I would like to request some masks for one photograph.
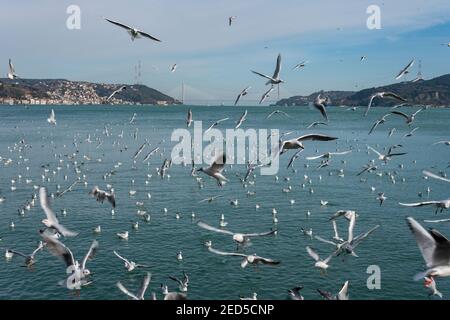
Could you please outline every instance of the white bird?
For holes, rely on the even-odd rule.
[[[154,37],[149,34],[139,30],[133,27],[131,27],[121,23],[105,18],[105,20],[113,24],[125,29],[130,34],[131,38],[132,42],[133,41],[137,38],[145,37],[151,39],[155,41],[161,42],[162,41]]]
[[[229,26],[231,26],[233,21],[238,17],[234,16],[231,16],[228,18],[228,22]]]
[[[399,115],[405,118],[406,120],[406,124],[410,125],[415,119],[415,116],[420,112],[425,109],[424,107],[422,108],[417,110],[417,111],[410,115],[408,115],[400,111],[395,111],[397,110],[391,111],[391,114],[394,114]]]
[[[99,189],[98,186],[94,186],[94,187],[90,192],[89,194],[94,197],[96,198],[96,200],[102,203],[103,203],[104,200],[106,200],[111,204],[114,209],[116,205],[115,197],[114,193],[107,192]]]
[[[187,127],[190,127],[193,121],[193,119],[192,110],[190,109],[188,109],[187,117],[186,121]]]
[[[407,223],[415,238],[426,265],[427,270],[416,275],[413,279],[417,281],[425,277],[445,277],[450,276],[450,241],[436,229],[427,230],[411,217],[407,217]]]
[[[54,110],[52,108],[51,113],[48,119],[47,118],[47,122],[53,125],[56,125],[56,119]]]
[[[372,105],[373,101],[375,98],[379,98],[383,99],[384,98],[388,98],[395,99],[404,102],[408,101],[406,99],[392,92],[378,92],[374,94],[373,94],[370,98],[368,106],[366,109],[364,116],[368,116],[367,115]]]
[[[240,92],[237,97],[234,104],[236,106],[241,97],[242,97],[248,94],[248,90],[252,87],[250,86],[247,87]]]
[[[128,272],[130,272],[136,269],[137,268],[148,268],[148,266],[135,263],[136,262],[127,259],[118,254],[116,251],[113,251],[114,254],[120,259],[124,262],[124,265]]]
[[[186,300],[187,298],[187,297],[186,293],[174,292],[170,292],[168,291],[168,287],[165,285],[161,284],[161,289],[162,293],[164,296],[164,300]]]
[[[48,228],[53,229],[65,237],[73,237],[79,234],[78,233],[71,231],[67,229],[62,225],[59,222],[50,206],[47,194],[47,190],[44,186],[39,189],[39,193],[40,203],[41,207],[45,213],[47,218],[42,220],[42,223]]]
[[[353,152],[350,150],[346,151],[340,152],[329,152],[322,154],[318,156],[308,157],[306,157],[306,160],[314,160],[322,158],[329,159],[333,156],[336,155],[343,155]]]
[[[326,271],[329,267],[328,263],[329,263],[331,259],[335,256],[336,253],[334,252],[324,260],[320,259],[319,255],[311,248],[308,245],[306,248],[308,254],[316,261],[314,266],[322,270],[322,271]]]
[[[6,250],[8,251],[13,255],[18,255],[24,258],[25,258],[25,265],[28,267],[30,267],[34,265],[36,261],[35,258],[35,256],[37,253],[38,252],[44,248],[44,243],[41,241],[40,240],[38,247],[29,255],[24,254],[16,250],[10,249]]]
[[[281,110],[275,110],[273,111],[265,118],[268,119],[274,115],[275,114],[280,114],[285,116],[289,118],[291,118],[291,116],[285,112]],[[281,136],[287,135],[293,132],[294,131],[290,131],[292,132],[285,133]]]
[[[188,275],[183,270],[183,280],[181,280],[175,277],[171,276],[169,276],[170,279],[178,283],[179,285],[179,290],[182,292],[186,292],[188,291],[189,279]]]
[[[272,85],[271,88],[263,94],[259,102],[259,104],[263,103],[268,97],[269,99],[270,94],[274,89],[274,88]]]
[[[307,129],[309,129],[316,126],[320,124],[321,125],[329,125],[325,122],[316,121],[312,122],[309,126],[308,124]]]
[[[130,232],[126,231],[121,233],[116,233],[116,234],[120,239],[124,240],[128,240],[129,234],[129,233]]]
[[[330,293],[326,291],[323,291],[318,289],[318,292],[327,300],[348,300],[349,298],[348,293],[348,289],[349,281],[346,281],[340,291],[335,295],[334,296]]]
[[[204,133],[205,134],[211,130],[213,128],[222,122],[227,120],[230,118],[228,117],[226,118],[225,118],[218,120],[211,125]]]
[[[448,179],[444,177],[437,175],[429,171],[425,170],[421,172],[427,177],[430,177],[435,179],[447,182],[450,182],[450,179]]]
[[[304,61],[303,61],[295,65],[292,69],[293,70],[294,70],[305,67],[308,62],[308,60]]]
[[[122,86],[120,87],[114,91],[108,96],[106,100],[109,101],[111,99],[117,94],[127,89],[127,87],[126,86]],[[130,123],[132,123],[134,121],[135,113],[133,117],[131,121],[130,119]]]
[[[8,79],[14,80],[13,79],[19,78],[20,77],[16,74],[14,66],[11,59],[9,59],[9,70],[7,74]]]
[[[260,264],[269,265],[276,265],[280,264],[280,261],[277,261],[259,256],[255,254],[248,255],[241,253],[229,252],[225,252],[214,249],[212,247],[208,247],[209,251],[218,255],[243,257],[244,258],[241,263],[241,267],[244,268],[249,264],[256,266]]]
[[[202,221],[200,221],[196,224],[200,227],[207,230],[228,235],[231,235],[233,240],[239,245],[242,245],[250,241],[250,238],[255,237],[262,236],[266,236],[274,234],[277,231],[273,230],[272,230],[268,232],[258,233],[235,233],[227,230],[216,228],[207,224]]]
[[[137,294],[136,295],[131,293],[123,286],[121,282],[117,282],[117,287],[125,294],[134,300],[144,300],[144,296],[147,289],[150,283],[151,279],[151,273],[147,272],[143,280],[140,288]]]
[[[335,140],[338,138],[320,134],[307,134],[293,139],[282,141],[280,141],[279,153],[282,154],[288,150],[293,149],[304,149],[304,147],[302,143],[302,141],[326,141]]]
[[[245,110],[243,114],[241,116],[237,122],[235,128],[233,129],[238,129],[246,119],[247,114],[247,110]]]
[[[400,205],[408,207],[416,207],[432,205],[432,206],[436,206],[436,208],[435,215],[440,209],[440,213],[442,213],[444,209],[449,209],[450,207],[450,199],[446,199],[448,200],[433,201],[429,201],[414,203],[399,203],[399,205]]]
[[[197,169],[197,171],[202,172],[214,178],[217,182],[219,186],[222,186],[228,180],[222,173],[223,170],[226,162],[226,155],[224,152],[223,154],[219,155],[209,167],[204,167]]]
[[[313,104],[315,108],[319,110],[322,115],[326,120],[328,122],[329,120],[326,111],[326,106],[328,99],[329,98],[321,98],[321,94],[319,94],[315,99]]]
[[[176,71],[177,65],[178,64],[173,64],[170,68],[170,70],[172,73]]]
[[[450,146],[450,141],[439,141],[432,144],[434,145],[441,144],[445,144],[446,146]]]
[[[384,124],[386,122],[386,118],[392,114],[389,113],[384,115],[375,122],[371,128],[368,134],[370,135],[380,124]],[[391,136],[393,132],[388,134]]]
[[[282,83],[284,83],[284,81],[278,76],[280,76],[281,66],[281,54],[279,54],[277,58],[277,61],[275,70],[273,76],[271,77],[267,75],[251,70],[253,73],[265,78],[269,80],[266,83],[266,85],[270,84],[275,85]]]
[[[294,300],[304,300],[304,298],[300,293],[300,292],[303,288],[303,286],[299,286],[288,290],[288,293],[291,299]]]
[[[382,154],[373,148],[369,146],[368,145],[368,149],[369,149],[378,155],[378,160],[385,162],[385,163],[390,160],[394,156],[398,156],[408,154],[406,153],[392,153],[393,147],[389,148],[388,153],[387,155]]]
[[[384,193],[380,192],[382,193],[378,193],[378,197],[376,198],[380,203],[380,207],[387,198]]]
[[[415,59],[412,59],[407,65],[407,66],[402,69],[395,78],[397,80],[399,79],[408,73],[409,73],[409,68],[411,68],[414,63]]]

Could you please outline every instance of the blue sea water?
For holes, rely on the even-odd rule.
[[[298,285],[304,285],[302,293],[306,299],[321,299],[316,288],[336,293],[348,279],[350,299],[428,299],[428,292],[422,281],[414,282],[413,276],[424,269],[424,262],[405,221],[406,215],[420,220],[447,217],[447,211],[436,216],[432,207],[404,208],[397,203],[448,199],[449,185],[442,181],[422,179],[422,169],[445,170],[449,163],[450,147],[432,143],[449,139],[450,109],[429,109],[419,113],[412,127],[420,127],[411,138],[402,136],[410,130],[401,117],[392,116],[370,136],[368,132],[373,122],[387,112],[388,108],[374,108],[365,119],[362,107],[355,111],[329,106],[329,125],[306,130],[308,124],[322,119],[318,111],[300,107],[283,107],[291,117],[276,115],[265,119],[276,107],[123,106],[0,106],[0,195],[6,199],[0,206],[0,247],[31,253],[37,245],[44,214],[38,203],[21,217],[17,210],[37,192],[32,186],[46,186],[50,193],[56,193],[58,184],[63,190],[79,176],[88,184],[78,183],[73,191],[52,200],[52,206],[63,225],[80,233],[77,237],[62,239],[78,260],[82,259],[93,239],[97,239],[100,245],[98,255],[88,263],[93,282],[77,295],[57,283],[66,278],[64,263],[46,250],[37,254],[37,262],[32,270],[26,269],[20,256],[8,261],[2,256],[0,260],[0,299],[127,299],[115,285],[119,280],[131,291],[137,291],[146,269],[127,272],[113,250],[139,263],[148,265],[152,278],[146,299],[153,290],[161,299],[160,284],[165,282],[173,292],[178,287],[168,276],[182,277],[183,269],[190,276],[188,299],[234,299],[257,292],[260,299],[288,299],[287,290]],[[244,110],[248,108],[248,116],[241,128],[296,130],[292,137],[313,132],[336,136],[339,140],[328,142],[304,142],[305,150],[295,163],[296,172],[286,169],[287,162],[295,150],[283,155],[278,176],[261,176],[257,169],[255,183],[244,189],[237,175],[244,176],[245,165],[226,166],[225,174],[230,180],[222,189],[209,177],[203,175],[204,186],[201,190],[190,172],[190,166],[173,165],[168,171],[170,178],[162,180],[156,170],[170,154],[173,144],[170,140],[173,129],[184,128],[187,109],[192,108],[194,120],[202,120],[204,128],[220,118],[231,117],[216,128],[232,128]],[[380,228],[356,249],[359,257],[332,258],[327,275],[322,275],[304,249],[309,244],[324,258],[332,252],[331,246],[303,236],[299,227],[313,230],[314,234],[331,239],[333,230],[328,218],[339,209],[355,210],[359,215],[355,229],[356,235],[378,224]],[[281,265],[240,268],[240,258],[219,256],[209,252],[203,244],[207,240],[212,240],[214,248],[230,252],[237,249],[230,236],[201,230],[195,223],[199,219],[218,227],[221,214],[225,215],[229,230],[243,232],[262,232],[277,227],[277,236],[255,238],[245,251],[281,261]],[[367,153],[367,144],[380,151],[393,144],[401,144],[406,155],[394,158],[385,165],[376,160],[379,172],[397,172],[395,185],[385,173],[380,177],[373,173],[355,176],[376,155]],[[95,184],[106,189],[106,183],[114,187],[117,204],[114,216],[108,203],[100,204],[87,194]],[[318,160],[306,161],[304,157],[337,150],[353,150],[351,154],[332,158],[330,166],[317,170]],[[381,269],[381,288],[370,290],[367,286],[367,267],[375,264]],[[143,203],[152,220],[147,223],[136,215],[139,200]],[[438,289],[446,296],[450,295],[450,280],[438,279]],[[153,155],[148,165],[142,162],[143,157],[161,141],[161,152]],[[146,138],[150,144],[133,164],[133,155]],[[50,126],[46,120],[54,107],[58,125]],[[342,237],[346,237],[347,222],[342,220],[337,223]],[[211,203],[198,203],[202,199],[220,194],[224,196]],[[388,199],[381,207],[376,199],[378,192],[384,192]],[[129,241],[119,240],[116,232],[130,231]],[[449,224],[430,225],[449,235]],[[277,209],[279,222],[275,227],[272,220],[272,208]],[[31,147],[20,151],[16,145],[23,139]],[[112,176],[102,179],[119,162],[123,163]],[[102,225],[102,233],[94,236],[92,228]],[[138,231],[131,228],[131,221],[141,221]],[[45,165],[51,181],[42,180]],[[391,138],[387,133],[391,127],[398,128]],[[175,257],[181,250],[184,258],[180,263]],[[134,125],[128,122],[133,113],[137,114]],[[246,197],[247,190],[256,191],[256,196]],[[74,172],[74,160],[80,168],[81,174]],[[230,199],[238,199],[239,206],[230,205]],[[337,177],[338,169],[343,169],[345,177]],[[110,132],[109,138],[103,132],[106,124]],[[129,196],[129,189],[137,190],[136,196]],[[288,186],[292,187],[290,194],[281,191]],[[330,201],[327,206],[320,206],[320,200]],[[89,133],[93,144],[84,141]],[[309,185],[304,178],[305,174],[313,181]],[[403,109],[409,114],[417,109]],[[13,178],[17,189],[11,190]],[[124,138],[117,138],[123,129]],[[97,139],[104,143],[97,148]],[[13,220],[15,229],[8,227]],[[193,211],[197,219],[190,219]],[[174,217],[179,211],[181,219]],[[137,129],[137,139],[132,138]]]

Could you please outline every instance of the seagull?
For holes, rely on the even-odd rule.
[[[164,296],[164,300],[186,300],[187,298],[186,294],[184,293],[174,292],[170,292],[168,291],[168,287],[162,284],[161,285],[161,290]]]
[[[143,150],[148,143],[147,139],[138,149],[133,156],[133,160],[136,159]]]
[[[448,200],[433,201],[429,201],[414,203],[400,203],[398,204],[403,206],[410,207],[418,207],[432,205],[436,206],[435,214],[437,214],[440,209],[440,213],[442,213],[444,209],[449,209],[450,207],[450,199],[446,199]]]
[[[363,167],[363,170],[358,173],[357,172],[357,176],[358,176],[366,172],[370,172],[375,171],[377,170],[377,166],[375,166],[371,164],[368,164]]]
[[[190,127],[193,121],[192,111],[193,110],[189,109],[187,114],[187,118],[186,121],[187,127]]]
[[[304,300],[304,298],[300,293],[300,292],[303,288],[303,286],[299,286],[288,290],[288,293],[291,299],[294,300]]]
[[[120,259],[124,262],[124,265],[128,272],[130,272],[137,268],[148,268],[148,266],[135,263],[134,261],[131,261],[125,258],[120,255],[115,251],[112,252]]]
[[[410,125],[415,119],[415,116],[420,112],[426,108],[422,108],[418,110],[417,111],[410,115],[408,115],[400,111],[395,111],[397,110],[391,111],[391,114],[394,114],[399,115],[405,118],[406,120],[406,124]]]
[[[308,125],[307,129],[309,129],[313,127],[316,127],[318,125],[329,125],[325,122],[322,122],[317,121],[313,122],[309,125]]]
[[[308,60],[304,61],[303,61],[295,65],[292,69],[293,70],[294,70],[305,67],[308,62]]]
[[[349,281],[346,281],[340,291],[334,297],[331,293],[324,291],[318,289],[318,292],[327,300],[348,300],[349,298],[348,293],[348,289]]]
[[[343,155],[348,154],[352,152],[351,150],[347,150],[349,151],[337,152],[329,152],[322,154],[318,156],[308,157],[306,157],[306,160],[314,160],[322,158],[329,159],[332,157],[330,156],[339,155]]]
[[[47,122],[53,125],[56,125],[56,119],[54,110],[52,108],[51,113],[48,119],[47,118]]]
[[[242,97],[248,94],[248,90],[252,87],[250,86],[247,87],[240,92],[235,101],[234,105],[236,106],[241,97]]]
[[[284,115],[289,118],[291,118],[291,116],[285,112],[281,110],[276,110],[272,112],[265,118],[268,119],[274,115],[275,114],[280,114]]]
[[[378,160],[382,161],[386,163],[394,156],[398,156],[408,154],[406,153],[391,153],[393,148],[389,148],[388,153],[389,154],[385,154],[387,155],[382,154],[373,148],[369,146],[368,145],[368,149],[369,149],[378,155]]]
[[[274,89],[273,84],[270,89],[263,94],[259,102],[259,104],[263,103],[268,97],[269,99],[269,95]]]
[[[240,296],[240,300],[257,300],[257,294],[258,293],[254,292],[251,297],[246,297]]]
[[[277,58],[277,61],[275,70],[273,76],[271,77],[267,75],[251,70],[251,72],[267,79],[266,85],[270,84],[275,85],[277,85],[284,82],[283,80],[279,78],[279,76],[281,68],[281,54],[279,54]]]
[[[280,155],[290,149],[304,149],[304,147],[302,143],[302,141],[327,141],[334,140],[338,139],[338,138],[320,134],[307,134],[293,139],[282,141],[280,143],[280,151],[279,149]]]
[[[315,108],[319,110],[322,115],[326,120],[328,123],[328,117],[326,112],[326,108],[325,108],[328,98],[321,98],[321,94],[319,94],[315,99],[313,104]]]
[[[441,144],[445,144],[446,146],[450,146],[450,141],[439,141],[432,144],[434,145]]]
[[[413,129],[409,132],[404,135],[404,139],[405,137],[409,137],[413,136],[414,132],[420,128],[418,127],[417,127]]]
[[[210,203],[216,199],[220,197],[223,197],[223,195],[218,195],[211,197],[203,199],[204,200],[199,201],[199,203],[208,202]]]
[[[388,98],[395,99],[404,102],[408,101],[406,99],[392,92],[376,92],[378,93],[374,93],[370,98],[368,106],[365,112],[364,116],[368,116],[367,115],[372,105],[372,103],[375,98],[379,98],[383,99],[384,98]]]
[[[213,227],[207,224],[202,221],[200,221],[196,223],[200,227],[207,230],[229,235],[231,235],[233,240],[239,245],[242,245],[250,241],[250,238],[255,237],[272,235],[276,233],[276,230],[272,230],[268,232],[258,233],[247,233],[249,234],[241,233],[236,233],[226,230]]]
[[[360,58],[360,62],[362,62],[366,60],[368,58],[365,56],[361,56]]]
[[[137,114],[135,113],[134,112],[129,122],[129,124],[133,124],[136,118]],[[124,89],[121,90],[124,90],[126,89],[126,86],[123,86]],[[123,130],[122,132],[122,138],[123,136]]]
[[[96,198],[96,200],[102,203],[105,199],[111,204],[114,209],[116,205],[115,197],[114,193],[110,193],[99,189],[98,186],[94,186],[94,187],[90,192],[89,194],[92,196]]]
[[[208,247],[208,250],[213,253],[220,255],[227,256],[235,256],[242,257],[244,258],[241,263],[241,267],[244,268],[249,264],[256,266],[260,264],[271,265],[276,265],[280,264],[280,261],[276,261],[271,259],[261,257],[255,254],[248,255],[241,253],[234,253],[224,252],[211,248],[213,247]]]
[[[397,80],[399,79],[408,73],[409,73],[409,69],[414,63],[415,59],[412,59],[405,68],[402,69],[395,78]]]
[[[137,38],[145,37],[151,39],[155,41],[161,42],[162,41],[148,34],[133,27],[131,27],[121,23],[105,18],[105,20],[109,22],[127,30],[127,31],[131,36],[131,40],[133,41]]]
[[[450,276],[450,241],[436,229],[427,230],[411,217],[407,217],[406,219],[409,227],[415,238],[426,265],[427,270],[416,275],[413,279],[417,281],[426,277],[445,277]]]
[[[117,282],[117,287],[125,294],[134,300],[144,300],[144,296],[147,289],[150,283],[151,279],[151,273],[147,272],[145,276],[141,285],[141,287],[136,295],[131,293],[123,286],[121,282]]]
[[[231,16],[228,18],[228,22],[229,26],[231,26],[233,21],[238,17],[234,16]]]
[[[370,135],[380,124],[384,124],[386,122],[386,118],[392,114],[389,113],[384,115],[375,122],[371,128],[368,134]]]
[[[73,237],[79,234],[69,230],[59,223],[52,209],[51,209],[47,194],[47,189],[44,187],[40,187],[39,192],[40,204],[47,217],[47,218],[42,220],[42,223],[48,228],[54,229],[56,231],[60,234],[65,237]]]
[[[341,250],[338,251],[338,255],[343,252],[347,254],[351,254],[353,256],[358,257],[354,250],[356,247],[372,233],[377,229],[379,228],[379,225],[377,225],[366,232],[359,235],[355,237],[353,237],[353,230],[355,225],[356,219],[356,214],[352,214],[349,224],[348,233],[348,237],[347,241],[345,241],[341,247]]]
[[[198,172],[202,172],[214,178],[217,182],[219,186],[222,186],[228,180],[222,173],[223,170],[226,162],[226,154],[224,153],[220,155],[219,155],[209,167],[204,167],[197,169]]]
[[[124,240],[128,240],[129,234],[129,233],[130,232],[126,231],[122,233],[116,233],[116,234],[120,239]]]
[[[289,162],[288,163],[287,168],[291,168],[289,167],[293,166],[294,161],[301,155],[299,154],[305,150],[303,149],[299,149],[291,158]]]
[[[306,249],[309,255],[316,261],[315,263],[315,267],[319,268],[324,272],[328,269],[329,265],[328,264],[331,259],[335,256],[336,252],[334,252],[324,260],[321,260],[319,256],[313,249],[308,246],[307,245]]]
[[[421,172],[425,175],[425,176],[433,178],[439,180],[447,182],[450,182],[450,179],[448,179],[444,177],[440,176],[428,171],[425,170]]]
[[[56,238],[48,236],[45,232],[41,232],[41,237],[42,237],[47,249],[54,255],[63,259],[67,267],[70,268],[70,267],[74,268],[75,273],[79,272],[79,279],[73,279],[81,282],[79,284],[85,285],[89,283],[81,281],[91,274],[90,270],[86,268],[87,261],[93,259],[98,249],[98,243],[95,239],[92,243],[88,251],[82,260],[81,264],[75,259],[73,254],[71,250]],[[71,283],[74,285],[76,283]]]
[[[220,123],[229,119],[229,117],[225,118],[218,120],[211,125],[204,133],[205,134],[210,131],[210,130],[216,126]]]
[[[126,86],[122,86],[120,87],[116,90],[111,93],[107,98],[106,100],[109,101],[111,99],[117,94],[127,89],[127,87]],[[131,124],[134,120],[135,115],[130,122]]]
[[[376,198],[380,203],[380,207],[383,203],[387,198],[384,194],[385,193],[378,193],[378,197]]]
[[[176,71],[177,65],[178,64],[173,64],[170,68],[170,70],[172,73]]]
[[[24,254],[18,251],[10,249],[7,250],[14,255],[18,255],[23,257],[24,259],[25,257],[25,265],[29,268],[34,265],[36,261],[35,258],[36,253],[43,249],[44,247],[44,243],[41,241],[40,240],[38,247],[29,255]]]
[[[14,80],[15,79],[20,77],[15,73],[15,69],[11,59],[9,59],[9,70],[7,74],[8,79]]]
[[[235,128],[233,129],[238,129],[246,119],[247,114],[247,110],[245,110],[243,114],[241,116],[237,122]]]
[[[179,280],[179,279],[175,277],[169,276],[170,279],[178,283],[179,285],[179,290],[182,292],[187,292],[188,290],[189,278],[187,274],[183,271],[183,280]]]
[[[160,147],[157,147],[155,148],[148,153],[144,158],[142,162],[143,162],[147,161],[150,157],[160,149]]]

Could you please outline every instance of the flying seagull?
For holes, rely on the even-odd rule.
[[[235,128],[233,129],[238,129],[246,119],[247,114],[247,110],[245,110],[243,114],[241,116],[237,122]]]
[[[292,70],[294,70],[305,67],[307,62],[308,62],[307,60],[305,61],[303,61],[299,63],[292,68]]]
[[[122,86],[120,87],[116,90],[111,93],[107,98],[106,100],[109,101],[111,99],[117,94],[127,89],[127,87],[126,86]],[[129,122],[132,123],[132,122],[133,121]]]
[[[209,167],[204,167],[197,169],[198,172],[202,172],[214,178],[217,182],[219,186],[222,186],[228,180],[222,173],[223,170],[226,162],[226,154],[224,153],[217,157]]]
[[[244,258],[241,263],[241,267],[244,268],[249,264],[254,265],[262,264],[269,265],[276,265],[280,264],[280,261],[278,261],[262,257],[255,254],[248,255],[241,253],[236,253],[232,252],[232,253],[220,251],[212,248],[213,247],[208,247],[208,250],[213,253],[220,255],[227,256],[235,256],[242,257]]]
[[[40,240],[38,247],[29,255],[24,254],[16,250],[8,249],[7,251],[13,254],[21,256],[21,257],[25,258],[25,264],[28,268],[29,267],[33,266],[36,261],[35,258],[34,258],[37,253],[38,252],[44,248],[44,243],[41,241]]]
[[[264,236],[272,235],[277,231],[273,230],[272,230],[268,232],[256,233],[236,233],[223,229],[219,229],[209,225],[202,221],[198,221],[197,225],[202,228],[211,231],[228,235],[231,235],[233,240],[240,245],[244,244],[249,241],[249,239],[253,237]]]
[[[275,114],[280,114],[284,115],[289,118],[292,118],[287,113],[281,110],[276,110],[272,112],[265,118],[268,119],[274,115]]]
[[[213,128],[222,122],[227,120],[230,118],[228,117],[226,118],[225,118],[218,120],[211,125],[204,133],[205,134],[211,130]]]
[[[231,26],[233,22],[237,17],[235,16],[231,16],[228,18],[228,22],[229,26]]]
[[[117,287],[125,294],[134,300],[144,300],[144,296],[147,289],[150,283],[151,279],[151,273],[147,272],[143,280],[140,288],[137,294],[136,295],[131,293],[123,286],[121,282],[117,282]]]
[[[65,237],[73,237],[79,234],[78,233],[71,231],[67,229],[62,225],[59,222],[50,206],[47,194],[47,190],[44,186],[39,189],[39,194],[40,204],[47,217],[47,218],[42,220],[42,223],[48,228],[54,229],[56,231],[60,234]]]
[[[263,103],[267,98],[269,98],[270,93],[274,90],[273,84],[270,89],[263,94],[259,102],[259,104]]]
[[[425,175],[425,176],[433,178],[439,180],[447,182],[450,182],[450,179],[448,179],[444,177],[437,175],[429,171],[425,170],[421,172]]]
[[[161,42],[162,41],[154,37],[149,34],[139,30],[133,27],[131,27],[121,23],[105,18],[105,20],[120,27],[125,29],[131,36],[131,40],[133,41],[137,38],[145,37],[151,39],[155,41]]]
[[[386,118],[390,115],[392,114],[389,113],[384,115],[376,121],[371,128],[368,134],[370,135],[380,124],[384,124],[386,122]]]
[[[47,122],[53,125],[56,125],[56,118],[54,110],[52,108],[51,113],[48,119],[47,118]]]
[[[410,125],[415,120],[415,116],[420,112],[426,108],[422,108],[420,109],[419,109],[412,114],[410,115],[408,115],[400,111],[395,110],[390,112],[392,113],[390,114],[395,114],[404,117],[406,120],[406,124]]]
[[[386,163],[394,156],[398,156],[408,154],[406,153],[392,153],[392,150],[395,148],[389,148],[388,153],[389,154],[385,154],[387,155],[382,154],[373,148],[369,146],[368,147],[369,149],[378,155],[378,160],[382,161]]]
[[[277,58],[277,61],[275,70],[272,77],[252,70],[251,71],[256,74],[267,79],[266,85],[271,84],[272,86],[274,85],[278,85],[281,83],[285,83],[284,82],[280,77],[281,63],[281,54],[279,54]],[[268,96],[268,94],[271,90],[266,93]],[[278,87],[278,94],[279,92],[279,86]]]
[[[283,154],[286,150],[293,149],[304,149],[304,147],[302,143],[302,141],[327,141],[334,140],[338,139],[338,138],[320,134],[307,134],[293,139],[282,141],[280,141],[280,151],[279,149],[280,154]]]
[[[89,194],[94,197],[96,198],[96,200],[102,203],[103,203],[104,200],[106,200],[111,204],[114,209],[116,205],[115,197],[114,193],[110,193],[100,189],[99,188],[98,186],[94,186],[94,187],[90,192]]]
[[[409,73],[409,68],[411,68],[414,63],[415,59],[412,59],[408,64],[408,65],[401,70],[395,78],[397,80],[401,78],[408,73]]]
[[[8,79],[14,80],[13,79],[19,78],[20,77],[16,74],[14,66],[11,59],[9,59],[9,70],[7,74]]]
[[[236,106],[241,97],[242,97],[248,94],[248,90],[252,87],[250,86],[247,87],[240,92],[235,101],[234,105]]]
[[[414,219],[411,217],[406,217],[407,223],[416,240],[416,241],[426,265],[427,270],[414,276],[414,280],[418,281],[426,276],[431,277],[445,277],[450,276],[450,241],[445,236],[435,229],[427,230]]]
[[[178,64],[173,64],[170,68],[170,70],[172,73],[176,71],[177,65]]]
[[[335,295],[334,296],[330,293],[326,291],[321,291],[323,290],[317,289],[317,290],[321,296],[327,300],[348,300],[349,298],[348,293],[348,289],[349,281],[346,281],[340,291]]]
[[[368,116],[367,115],[372,105],[373,100],[376,98],[389,98],[394,99],[405,102],[407,101],[406,99],[392,92],[377,92],[370,97],[370,100],[367,108],[365,112],[364,116]]]
[[[328,98],[321,98],[321,94],[319,94],[315,99],[313,104],[315,108],[319,110],[322,115],[326,120],[328,123],[328,117],[326,112],[326,108],[325,108]]]
[[[187,117],[186,121],[187,127],[190,127],[193,121],[193,117],[192,110],[190,109],[188,109]]]
[[[450,199],[445,199],[447,200],[433,201],[429,201],[414,203],[400,203],[398,204],[403,206],[410,207],[416,207],[432,205],[436,207],[435,214],[440,210],[440,213],[442,213],[444,209],[449,209],[450,207]]]
[[[128,272],[130,272],[136,269],[137,268],[147,268],[148,266],[135,263],[134,261],[131,261],[125,258],[120,255],[115,251],[112,252],[120,259],[124,262],[124,265]]]

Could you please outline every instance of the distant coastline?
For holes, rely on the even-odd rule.
[[[16,79],[12,80],[3,78],[0,81],[0,104],[7,105],[156,105],[165,106],[177,104],[181,104],[181,102],[152,88],[139,84],[130,85],[122,84],[112,84],[96,83],[80,81],[71,81],[63,79]],[[126,86],[126,90],[119,92],[108,100],[108,97],[122,86]]]
[[[318,91],[306,96],[299,95],[284,99],[279,100],[276,104],[278,106],[309,106],[319,94],[326,97],[330,97],[331,105],[352,107],[355,106],[367,106],[369,102],[371,95],[377,92],[393,92],[408,100],[407,105],[424,105],[432,107],[440,107],[445,108],[450,106],[450,74],[446,74],[429,80],[419,80],[415,82],[410,81],[365,89],[358,91]],[[396,101],[388,99],[378,99],[374,101],[373,106],[392,106],[399,103]]]

